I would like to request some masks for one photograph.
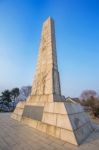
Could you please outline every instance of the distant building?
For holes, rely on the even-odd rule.
[[[80,102],[79,98],[74,98],[68,97],[67,96],[66,101],[76,103],[80,103]]]

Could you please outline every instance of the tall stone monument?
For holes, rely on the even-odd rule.
[[[86,114],[85,113],[82,107],[78,104],[70,102],[66,102],[65,97],[61,95],[60,81],[58,69],[57,58],[56,50],[55,33],[54,23],[53,19],[49,17],[44,23],[43,25],[42,34],[39,51],[38,58],[34,80],[31,94],[28,98],[26,102],[20,102],[18,103],[14,112],[11,117],[41,131],[65,141],[66,141],[75,145],[77,145],[81,144],[83,140],[85,140],[88,136],[93,130],[90,120]]]

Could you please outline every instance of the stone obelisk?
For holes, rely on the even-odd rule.
[[[38,58],[36,69],[36,71],[32,88],[32,93],[30,94],[35,96],[36,97],[32,100],[36,101],[45,102],[60,101],[64,99],[64,98],[65,97],[61,96],[60,81],[58,69],[57,59],[56,48],[55,33],[54,22],[52,18],[50,17],[44,22],[43,26],[41,39]],[[45,97],[47,98],[44,98]]]
[[[65,97],[61,95],[60,82],[59,74],[58,70],[57,59],[56,49],[55,34],[54,22],[52,18],[50,17],[44,22],[43,26],[41,39],[36,70],[33,83],[31,95],[28,98],[26,102],[20,102],[18,103],[14,112],[11,117],[22,122],[45,133],[66,141],[73,144],[77,145],[81,144],[81,143],[93,130],[90,120],[80,105],[72,102],[66,102]]]
[[[37,65],[36,70],[35,79],[34,79],[32,91],[32,95],[46,95],[54,94],[61,95],[60,86],[59,74],[58,70],[56,48],[55,36],[54,21],[49,17],[45,22],[43,26],[41,41],[40,46],[39,52]]]

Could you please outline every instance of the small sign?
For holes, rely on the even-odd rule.
[[[43,112],[44,108],[43,106],[25,106],[23,113],[23,117],[25,117],[36,120],[41,121],[42,119]]]

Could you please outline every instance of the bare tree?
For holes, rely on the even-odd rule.
[[[97,91],[91,90],[85,90],[87,91],[83,91],[80,97],[81,99],[81,104],[84,106],[88,106],[86,107],[90,108],[92,114],[96,117],[98,117],[99,115],[99,101],[98,96],[96,92]]]
[[[84,91],[83,91],[80,97],[81,100],[85,100],[90,99],[90,97],[96,98],[97,96],[97,94],[95,90],[86,90]]]

